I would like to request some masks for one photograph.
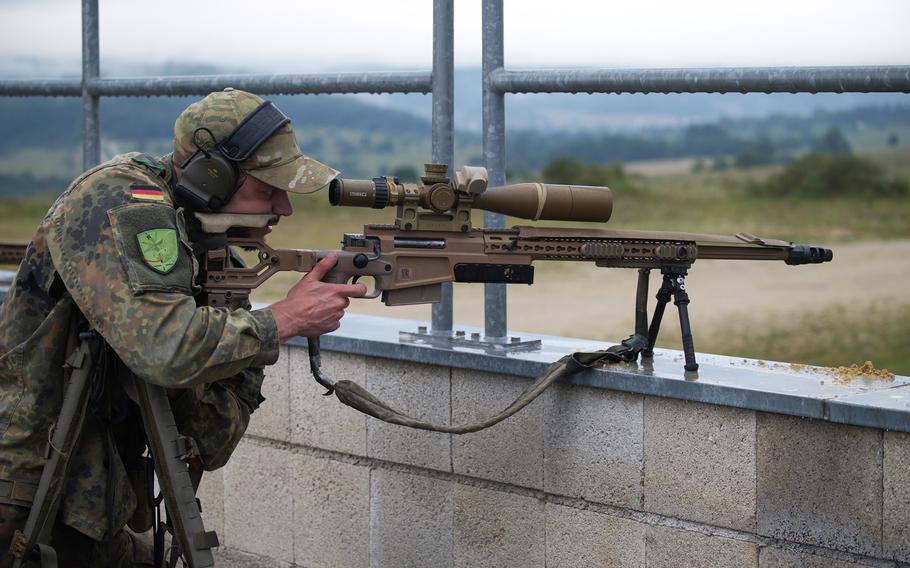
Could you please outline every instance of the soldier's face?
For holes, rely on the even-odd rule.
[[[294,211],[286,192],[275,188],[249,175],[243,175],[239,188],[227,204],[219,210],[219,213],[264,214],[271,214],[277,216],[290,216]],[[249,229],[249,237],[261,237],[271,232],[271,226],[260,229]]]

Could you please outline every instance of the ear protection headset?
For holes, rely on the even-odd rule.
[[[228,202],[237,190],[240,172],[238,164],[247,158],[278,129],[291,121],[269,101],[265,101],[251,113],[226,137],[219,142],[207,127],[197,128],[193,133],[193,143],[198,150],[181,166],[182,174],[175,187],[176,198],[193,210],[200,212],[215,212]],[[198,136],[206,132],[211,139],[210,145],[201,143]]]

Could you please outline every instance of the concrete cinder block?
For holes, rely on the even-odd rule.
[[[427,567],[442,568],[452,567],[454,499],[454,484],[450,481],[435,479],[406,473],[375,469],[371,475],[370,520],[370,562],[372,567],[419,568]]]
[[[294,537],[294,561],[296,565],[332,568],[366,568],[369,564],[369,468],[330,460],[295,454],[292,461],[296,475],[290,491],[294,499],[293,533]]]
[[[754,411],[648,396],[644,403],[644,510],[670,516],[753,532],[755,528],[756,483],[755,474],[755,438],[756,416]]]
[[[262,394],[266,399],[251,416],[247,430],[247,434],[283,441],[289,441],[289,415],[290,411],[289,394],[289,363],[290,357],[288,345],[281,345],[279,359],[275,364],[265,368],[265,377],[262,387]]]
[[[197,492],[197,497],[201,504],[202,517],[207,531],[216,531],[220,542],[221,546],[227,546],[226,537],[224,529],[224,467],[218,470],[204,473]]]
[[[325,389],[315,381],[310,370],[308,354],[306,347],[297,346],[290,349],[290,381],[291,387],[290,410],[291,441],[296,444],[320,448],[357,455],[366,455],[366,416],[338,401],[334,395],[329,397],[323,396]],[[334,352],[322,351],[322,372],[332,380],[349,380],[364,385],[366,362],[364,357]]]
[[[884,499],[883,548],[884,556],[905,562],[910,562],[910,434],[901,432],[884,432]]]
[[[758,562],[758,546],[753,543],[662,526],[649,526],[646,535],[647,568],[755,568]]]
[[[879,557],[882,550],[882,433],[877,430],[759,412],[757,423],[757,531],[763,535]]]
[[[214,551],[215,567],[223,568],[297,568],[292,564],[278,561],[270,557],[259,555],[254,555],[229,548],[220,547]]]
[[[803,553],[791,550],[785,550],[773,547],[763,547],[759,554],[759,568],[866,568],[871,564],[853,562],[825,556]],[[872,566],[879,566],[882,564],[878,563]]]
[[[452,445],[454,472],[538,489],[543,487],[543,399],[548,396],[545,394],[511,417],[490,428],[476,433],[453,436]],[[474,371],[452,369],[452,424],[462,424],[479,420],[495,415],[515,400],[528,385],[530,381]]]
[[[574,386],[557,385],[552,388],[546,401],[545,452],[545,491],[613,505],[639,509],[641,502],[641,478],[643,455],[643,425],[642,396],[638,395]]]
[[[242,440],[231,459],[224,468],[224,514],[225,538],[230,547],[254,554],[269,556],[283,562],[293,562],[293,506],[291,492],[293,478],[292,453]]]
[[[599,566],[621,568],[645,568],[645,541],[646,525],[630,520],[549,503],[546,506],[546,568],[574,568],[584,566]]]
[[[455,494],[454,537],[454,566],[461,568],[499,567],[532,568],[545,566],[545,517],[544,502],[533,498],[456,484]]]
[[[415,418],[438,424],[449,424],[451,407],[450,394],[450,368],[374,358],[370,360],[367,382],[367,389],[391,407]],[[374,418],[367,418],[367,432],[368,456],[380,459],[451,472],[451,435],[409,428],[386,423]]]

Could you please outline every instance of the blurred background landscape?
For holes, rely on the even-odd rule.
[[[832,366],[872,363],[900,374],[910,374],[910,302],[905,291],[910,269],[910,96],[892,94],[685,95],[508,95],[506,101],[508,183],[527,180],[611,186],[616,201],[610,227],[733,233],[740,231],[834,248],[834,263],[796,268],[759,263],[698,261],[690,274],[691,311],[697,351],[769,360]],[[270,96],[292,119],[303,151],[341,170],[344,177],[359,178],[390,174],[415,181],[430,156],[430,97],[421,95]],[[0,99],[0,239],[28,240],[49,205],[81,170],[80,100],[59,98]],[[636,271],[606,270],[583,265],[541,263],[533,286],[509,287],[509,330],[619,342],[632,331]],[[160,155],[170,151],[173,120],[194,98],[104,98],[101,104],[103,158],[134,149]],[[390,223],[394,211],[330,208],[325,193],[293,197],[298,214],[280,223],[270,240],[275,247],[338,248],[342,232],[358,232],[364,223]],[[480,129],[480,70],[460,67],[456,71],[456,164],[483,165]],[[244,73],[257,69],[171,64],[104,68],[109,76]],[[483,287],[456,284],[455,324],[483,326]],[[350,311],[428,321],[429,307],[386,308],[377,301],[354,301]],[[0,77],[29,76],[29,68],[53,69],[52,63],[11,58],[0,66]],[[266,302],[280,298],[297,277],[283,274],[259,290],[255,299]],[[659,346],[680,347],[675,318],[668,318]],[[473,224],[483,225],[479,212]]]

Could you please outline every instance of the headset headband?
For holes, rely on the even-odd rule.
[[[290,122],[289,118],[269,101],[265,101],[242,121],[218,146],[222,154],[228,159],[235,162],[240,162],[244,160],[268,138],[284,125]]]

